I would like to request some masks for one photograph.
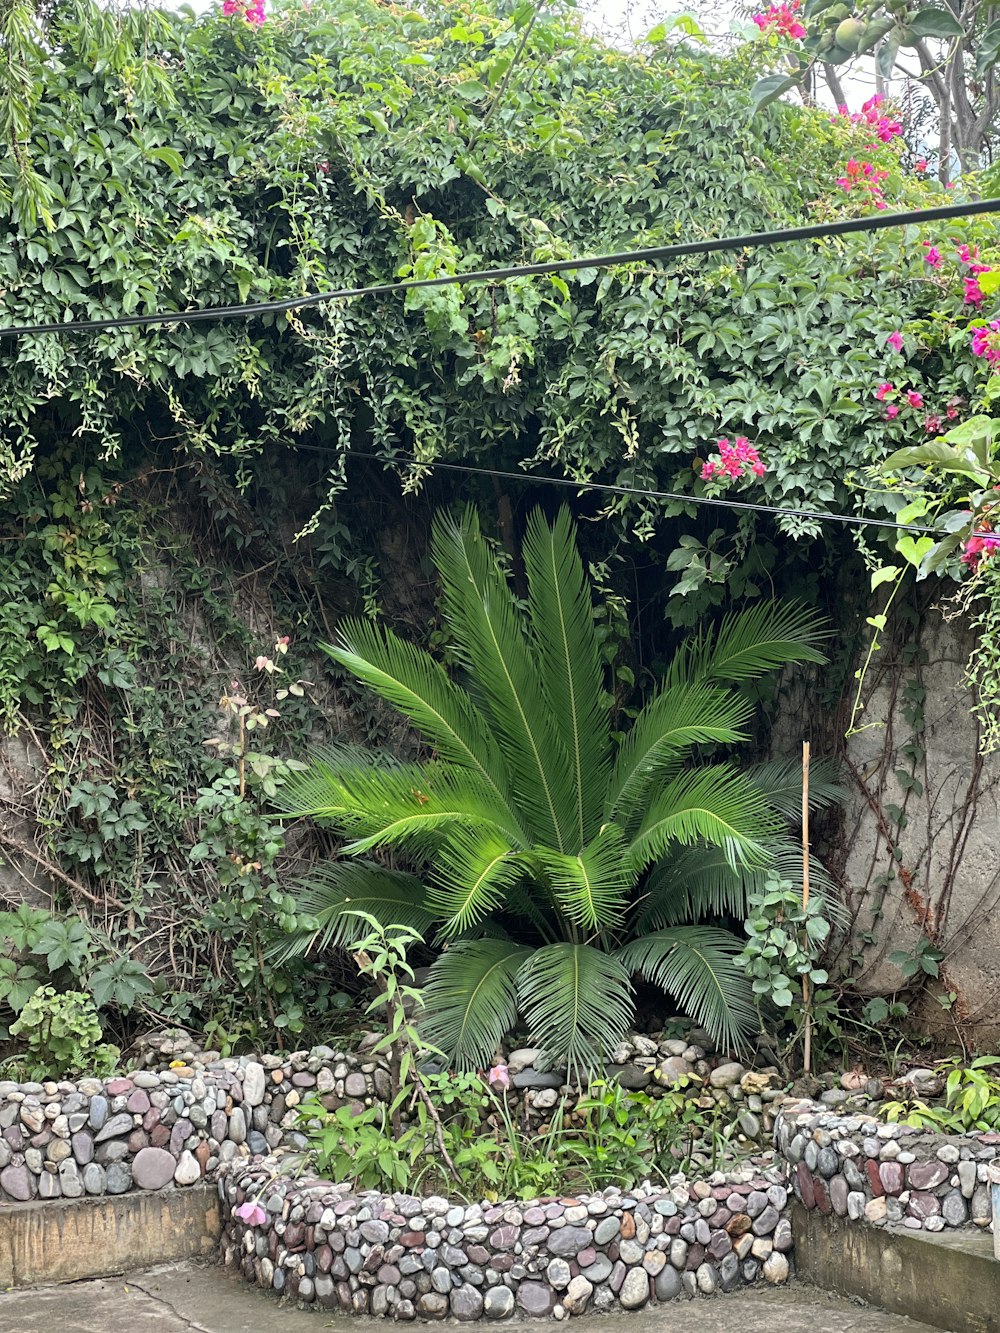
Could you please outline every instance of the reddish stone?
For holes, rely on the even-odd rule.
[[[170,1142],[171,1132],[168,1127],[161,1124],[156,1124],[150,1132],[150,1144],[154,1147],[164,1147]]]
[[[130,1078],[121,1077],[112,1079],[107,1083],[106,1088],[107,1093],[112,1096],[123,1095],[132,1091],[134,1086],[133,1082]]]
[[[911,1216],[924,1220],[934,1216],[940,1215],[941,1207],[939,1199],[931,1193],[920,1191],[912,1191],[907,1208],[907,1213]]]
[[[426,1238],[425,1233],[421,1232],[405,1232],[399,1237],[400,1244],[407,1248],[417,1248],[423,1246]]]
[[[881,1197],[885,1195],[885,1190],[880,1173],[878,1160],[870,1159],[865,1163],[865,1171],[872,1191],[875,1197]]]
[[[320,1273],[326,1274],[330,1272],[333,1262],[333,1252],[326,1244],[317,1248],[314,1255],[317,1269]]]
[[[145,1114],[150,1108],[150,1103],[148,1095],[144,1089],[135,1089],[129,1097],[125,1107],[129,1112],[134,1113]]]
[[[127,1144],[128,1148],[131,1153],[137,1153],[143,1148],[149,1145],[149,1136],[143,1129],[134,1129],[127,1139]]]
[[[796,1180],[801,1200],[807,1209],[813,1209],[816,1205],[815,1193],[812,1176],[804,1162],[798,1162],[796,1169]]]
[[[504,1250],[513,1249],[520,1239],[520,1228],[511,1224],[506,1224],[495,1229],[490,1236],[490,1245],[496,1250]]]
[[[888,1196],[897,1197],[902,1193],[904,1186],[904,1166],[897,1161],[887,1161],[880,1164],[879,1172],[885,1192]]]
[[[690,1245],[687,1253],[686,1262],[686,1268],[691,1271],[696,1270],[701,1265],[704,1260],[706,1248],[703,1244],[697,1242]]]
[[[493,1256],[490,1266],[496,1271],[501,1273],[508,1272],[514,1265],[515,1260],[513,1254],[498,1254]]]
[[[470,1263],[479,1266],[483,1266],[488,1263],[490,1256],[490,1252],[484,1247],[480,1245],[469,1245],[466,1249],[466,1253]]]
[[[945,1164],[938,1161],[913,1162],[909,1167],[908,1176],[911,1189],[922,1191],[930,1190],[943,1183],[949,1178],[950,1168]]]
[[[304,1240],[305,1229],[303,1224],[297,1221],[293,1222],[289,1221],[286,1226],[283,1239],[287,1249],[291,1251],[301,1248]]]
[[[620,1231],[620,1235],[622,1239],[633,1239],[636,1233],[636,1226],[634,1216],[631,1212],[626,1212],[622,1215]]]
[[[206,1174],[208,1161],[211,1155],[211,1150],[209,1145],[206,1141],[202,1141],[195,1149],[193,1154],[198,1162],[202,1176]]]
[[[719,1201],[725,1201],[729,1196],[731,1191],[729,1186],[712,1187],[711,1193],[711,1197]]]
[[[584,1268],[588,1267],[596,1260],[597,1252],[595,1248],[591,1247],[587,1247],[577,1254],[577,1263]]]
[[[723,1206],[716,1210],[709,1218],[709,1223],[712,1229],[716,1229],[725,1228],[733,1215],[727,1207]]]
[[[147,1130],[151,1130],[160,1123],[160,1111],[154,1107],[148,1110],[143,1118],[142,1125]]]
[[[680,1216],[676,1214],[665,1219],[664,1227],[664,1234],[670,1236],[674,1236],[678,1235],[682,1224],[682,1220]]]
[[[742,1213],[734,1215],[724,1228],[730,1237],[737,1238],[750,1230],[752,1225],[752,1220],[747,1214]]]
[[[818,1177],[814,1177],[813,1182],[816,1204],[817,1208],[825,1215],[830,1215],[832,1212],[832,1204],[827,1187],[825,1182]]]

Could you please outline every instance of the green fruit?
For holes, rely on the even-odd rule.
[[[851,17],[851,11],[846,4],[840,3],[831,7],[824,16],[824,23],[830,27],[835,26],[845,19]]]
[[[857,49],[865,30],[865,24],[852,17],[847,17],[840,22],[835,33],[835,44],[846,52],[855,52]]]

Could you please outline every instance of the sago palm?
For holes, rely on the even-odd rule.
[[[288,782],[282,797],[285,813],[318,817],[347,839],[342,859],[320,868],[300,890],[299,907],[317,926],[292,937],[286,952],[348,944],[360,911],[431,934],[440,951],[426,986],[422,1028],[457,1064],[482,1064],[522,1016],[531,1041],[573,1069],[593,1065],[621,1039],[633,1017],[633,977],[660,987],[728,1046],[738,1041],[755,1020],[748,982],[734,961],[741,941],[700,919],[713,911],[744,912],[747,890],[781,860],[789,773],[777,765],[752,773],[706,756],[743,741],[751,707],[739,685],[793,661],[822,661],[818,622],[802,608],[771,603],[757,606],[689,639],[621,741],[602,663],[591,593],[566,509],[550,525],[539,510],[528,521],[523,553],[529,598],[522,609],[482,536],[475,512],[436,520],[432,542],[455,671],[373,621],[350,620],[328,652],[339,664],[406,716],[433,751],[427,762],[408,763],[348,747],[328,749]],[[416,872],[385,868],[368,858],[383,849],[399,853]]]

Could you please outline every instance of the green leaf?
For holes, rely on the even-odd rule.
[[[541,1046],[549,1057],[562,1063],[574,1074],[602,1067],[607,1054],[623,1039],[633,1012],[632,990],[628,972],[621,961],[586,944],[559,943],[536,949],[518,974],[518,997],[529,1026],[529,1043]]]
[[[799,75],[771,74],[760,79],[753,85],[750,94],[755,111],[759,111],[769,105],[784,93],[797,86],[799,81]]]
[[[464,99],[476,101],[488,95],[488,89],[480,80],[465,80],[454,87],[454,92]]]
[[[177,150],[168,146],[159,146],[144,150],[147,157],[166,164],[175,175],[179,175],[184,171],[185,165],[184,160]]]
[[[424,1011],[420,1023],[422,1034],[461,1068],[477,1068],[487,1064],[515,1024],[517,1015],[517,973],[531,954],[530,949],[505,939],[458,940],[438,957],[432,967],[424,993]]]
[[[883,566],[871,573],[871,591],[875,591],[878,587],[887,582],[892,582],[896,580],[901,572],[900,568],[895,566]]]
[[[965,30],[955,17],[949,10],[929,7],[919,10],[905,21],[910,35],[915,39],[932,38],[946,39],[964,36]]]

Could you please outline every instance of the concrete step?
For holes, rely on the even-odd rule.
[[[1000,1263],[994,1258],[991,1234],[961,1229],[937,1233],[872,1227],[794,1205],[792,1216],[797,1273],[809,1282],[837,1294],[859,1299],[952,1333],[1000,1333]]]

